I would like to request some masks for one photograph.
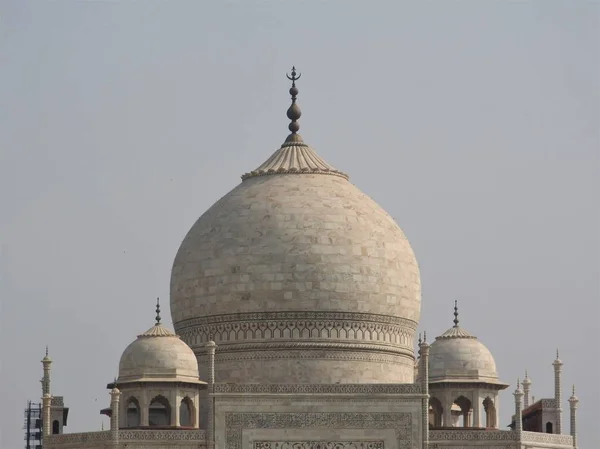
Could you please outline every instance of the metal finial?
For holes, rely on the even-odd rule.
[[[427,343],[427,335],[425,330],[423,333],[423,343]]]
[[[301,75],[300,73],[297,73],[295,67],[292,67],[291,76],[287,73],[286,76],[287,78],[292,81],[292,85],[289,91],[292,100],[292,104],[290,106],[287,111],[287,116],[291,121],[288,127],[291,133],[286,140],[286,142],[291,141],[302,141],[297,134],[299,130],[299,126],[298,121],[301,116],[301,111],[299,107],[296,103],[298,92],[295,82],[300,79]]]
[[[528,379],[528,372],[529,371],[525,370],[525,379]]]
[[[457,328],[459,323],[458,317],[458,313],[457,300],[455,300],[454,311],[454,321],[453,319],[454,324],[454,328]]]
[[[48,357],[49,353],[48,349],[48,345],[46,345],[45,352],[45,356]]]
[[[422,343],[422,335],[423,334],[419,333],[419,337],[418,339],[419,347]]]
[[[556,352],[556,358],[558,361],[559,357],[559,351],[557,347]]]
[[[517,389],[521,388],[520,387],[520,379],[518,376],[517,381]]]
[[[159,298],[157,298],[156,313],[156,325],[160,324],[161,319],[160,314],[160,305]]]
[[[573,383],[572,390],[572,395],[575,396],[575,386]]]

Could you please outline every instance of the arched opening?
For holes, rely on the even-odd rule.
[[[553,426],[552,422],[547,422],[546,425],[546,433],[548,433],[552,434],[553,432]]]
[[[169,403],[167,399],[160,395],[153,399],[150,403],[149,408],[149,426],[170,426],[171,418],[171,408]]]
[[[52,424],[52,434],[59,434],[60,428],[60,424],[58,420],[54,420]]]
[[[472,404],[470,400],[464,396],[459,396],[454,402],[451,410],[452,422],[451,427],[470,427],[471,425]]]
[[[194,405],[192,401],[189,397],[185,397],[180,404],[180,414],[179,412],[180,420],[180,426],[185,427],[195,427],[195,412]]]
[[[139,403],[135,397],[128,398],[126,409],[126,427],[130,428],[135,427],[140,427],[140,408]]]
[[[490,397],[486,397],[483,403],[484,410],[486,415],[486,421],[485,428],[496,428],[497,424],[496,408],[494,402]]]
[[[443,408],[440,400],[432,396],[429,401],[429,423],[432,428],[438,428],[442,427]]]

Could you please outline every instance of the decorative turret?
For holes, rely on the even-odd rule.
[[[46,350],[45,355],[41,362],[43,365],[43,377],[41,381],[42,385],[42,395],[50,394],[50,373],[52,361],[49,356],[48,350],[48,346],[46,346]]]
[[[570,410],[570,433],[573,439],[573,449],[577,449],[577,443],[576,420],[576,412],[578,405],[579,401],[575,394],[575,385],[573,385],[571,398],[569,398]]]
[[[524,395],[523,391],[521,388],[519,379],[517,379],[517,386],[515,392],[513,393],[515,400],[515,425],[514,430],[520,434],[522,434],[523,430],[522,404],[522,400]]]
[[[420,370],[421,385],[422,393],[425,396],[422,400],[422,424],[421,424],[423,433],[422,438],[423,443],[422,444],[423,449],[427,449],[429,440],[429,378],[428,374],[429,356],[429,351],[430,347],[427,341],[426,332],[425,331],[423,340],[419,337]]]
[[[561,371],[563,364],[559,357],[559,352],[557,348],[556,354],[556,358],[553,364],[555,376],[555,394],[554,394],[556,406],[556,434],[562,434],[562,399],[561,376]]]
[[[522,383],[523,387],[524,395],[524,409],[527,409],[532,402],[530,402],[530,393],[531,381],[528,377],[528,373],[526,369],[525,373],[525,377]]]

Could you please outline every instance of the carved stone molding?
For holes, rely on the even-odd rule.
[[[225,448],[230,449],[242,449],[242,430],[247,429],[318,429],[322,428],[337,429],[394,429],[398,449],[412,449],[412,415],[408,413],[392,412],[387,413],[381,412],[360,413],[340,412],[306,413],[299,412],[297,413],[225,413]]]
[[[290,340],[307,339],[343,341],[358,341],[388,344],[408,348],[412,355],[413,342],[417,323],[407,319],[391,316],[363,313],[339,312],[256,312],[210,316],[185,320],[175,324],[176,329],[181,338],[192,347],[203,347],[210,339],[221,345],[228,343],[268,340]],[[227,349],[223,347],[219,351]]]
[[[476,430],[430,430],[429,435],[431,442],[449,441],[518,441],[518,436],[517,432],[500,430],[484,430],[480,431]]]
[[[240,361],[245,360],[256,361],[254,360],[291,359],[310,359],[331,360],[360,361],[402,365],[403,366],[413,368],[413,361],[405,355],[397,354],[395,355],[377,352],[355,351],[350,350],[346,351],[342,350],[338,347],[327,350],[302,350],[282,347],[280,350],[273,350],[224,353],[222,352],[215,355],[215,362]],[[199,358],[201,363],[205,357],[201,356]]]
[[[384,449],[384,441],[362,441],[358,442],[346,441],[286,441],[282,442],[266,441],[255,441],[253,447],[255,449]]]
[[[372,395],[379,394],[421,395],[421,386],[418,384],[246,384],[218,383],[214,385],[214,393],[245,394],[347,394],[353,395],[358,394]]]

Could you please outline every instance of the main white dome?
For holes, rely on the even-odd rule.
[[[340,382],[413,382],[413,340],[420,313],[420,276],[414,253],[402,230],[382,208],[348,181],[347,176],[323,161],[292,129],[293,122],[290,128],[293,132],[279,150],[260,167],[243,176],[243,181],[202,215],[187,234],[175,258],[171,281],[171,313],[176,330],[201,358],[207,341],[214,340],[218,345],[215,364],[217,382],[321,383]],[[294,102],[290,119],[300,116]]]

